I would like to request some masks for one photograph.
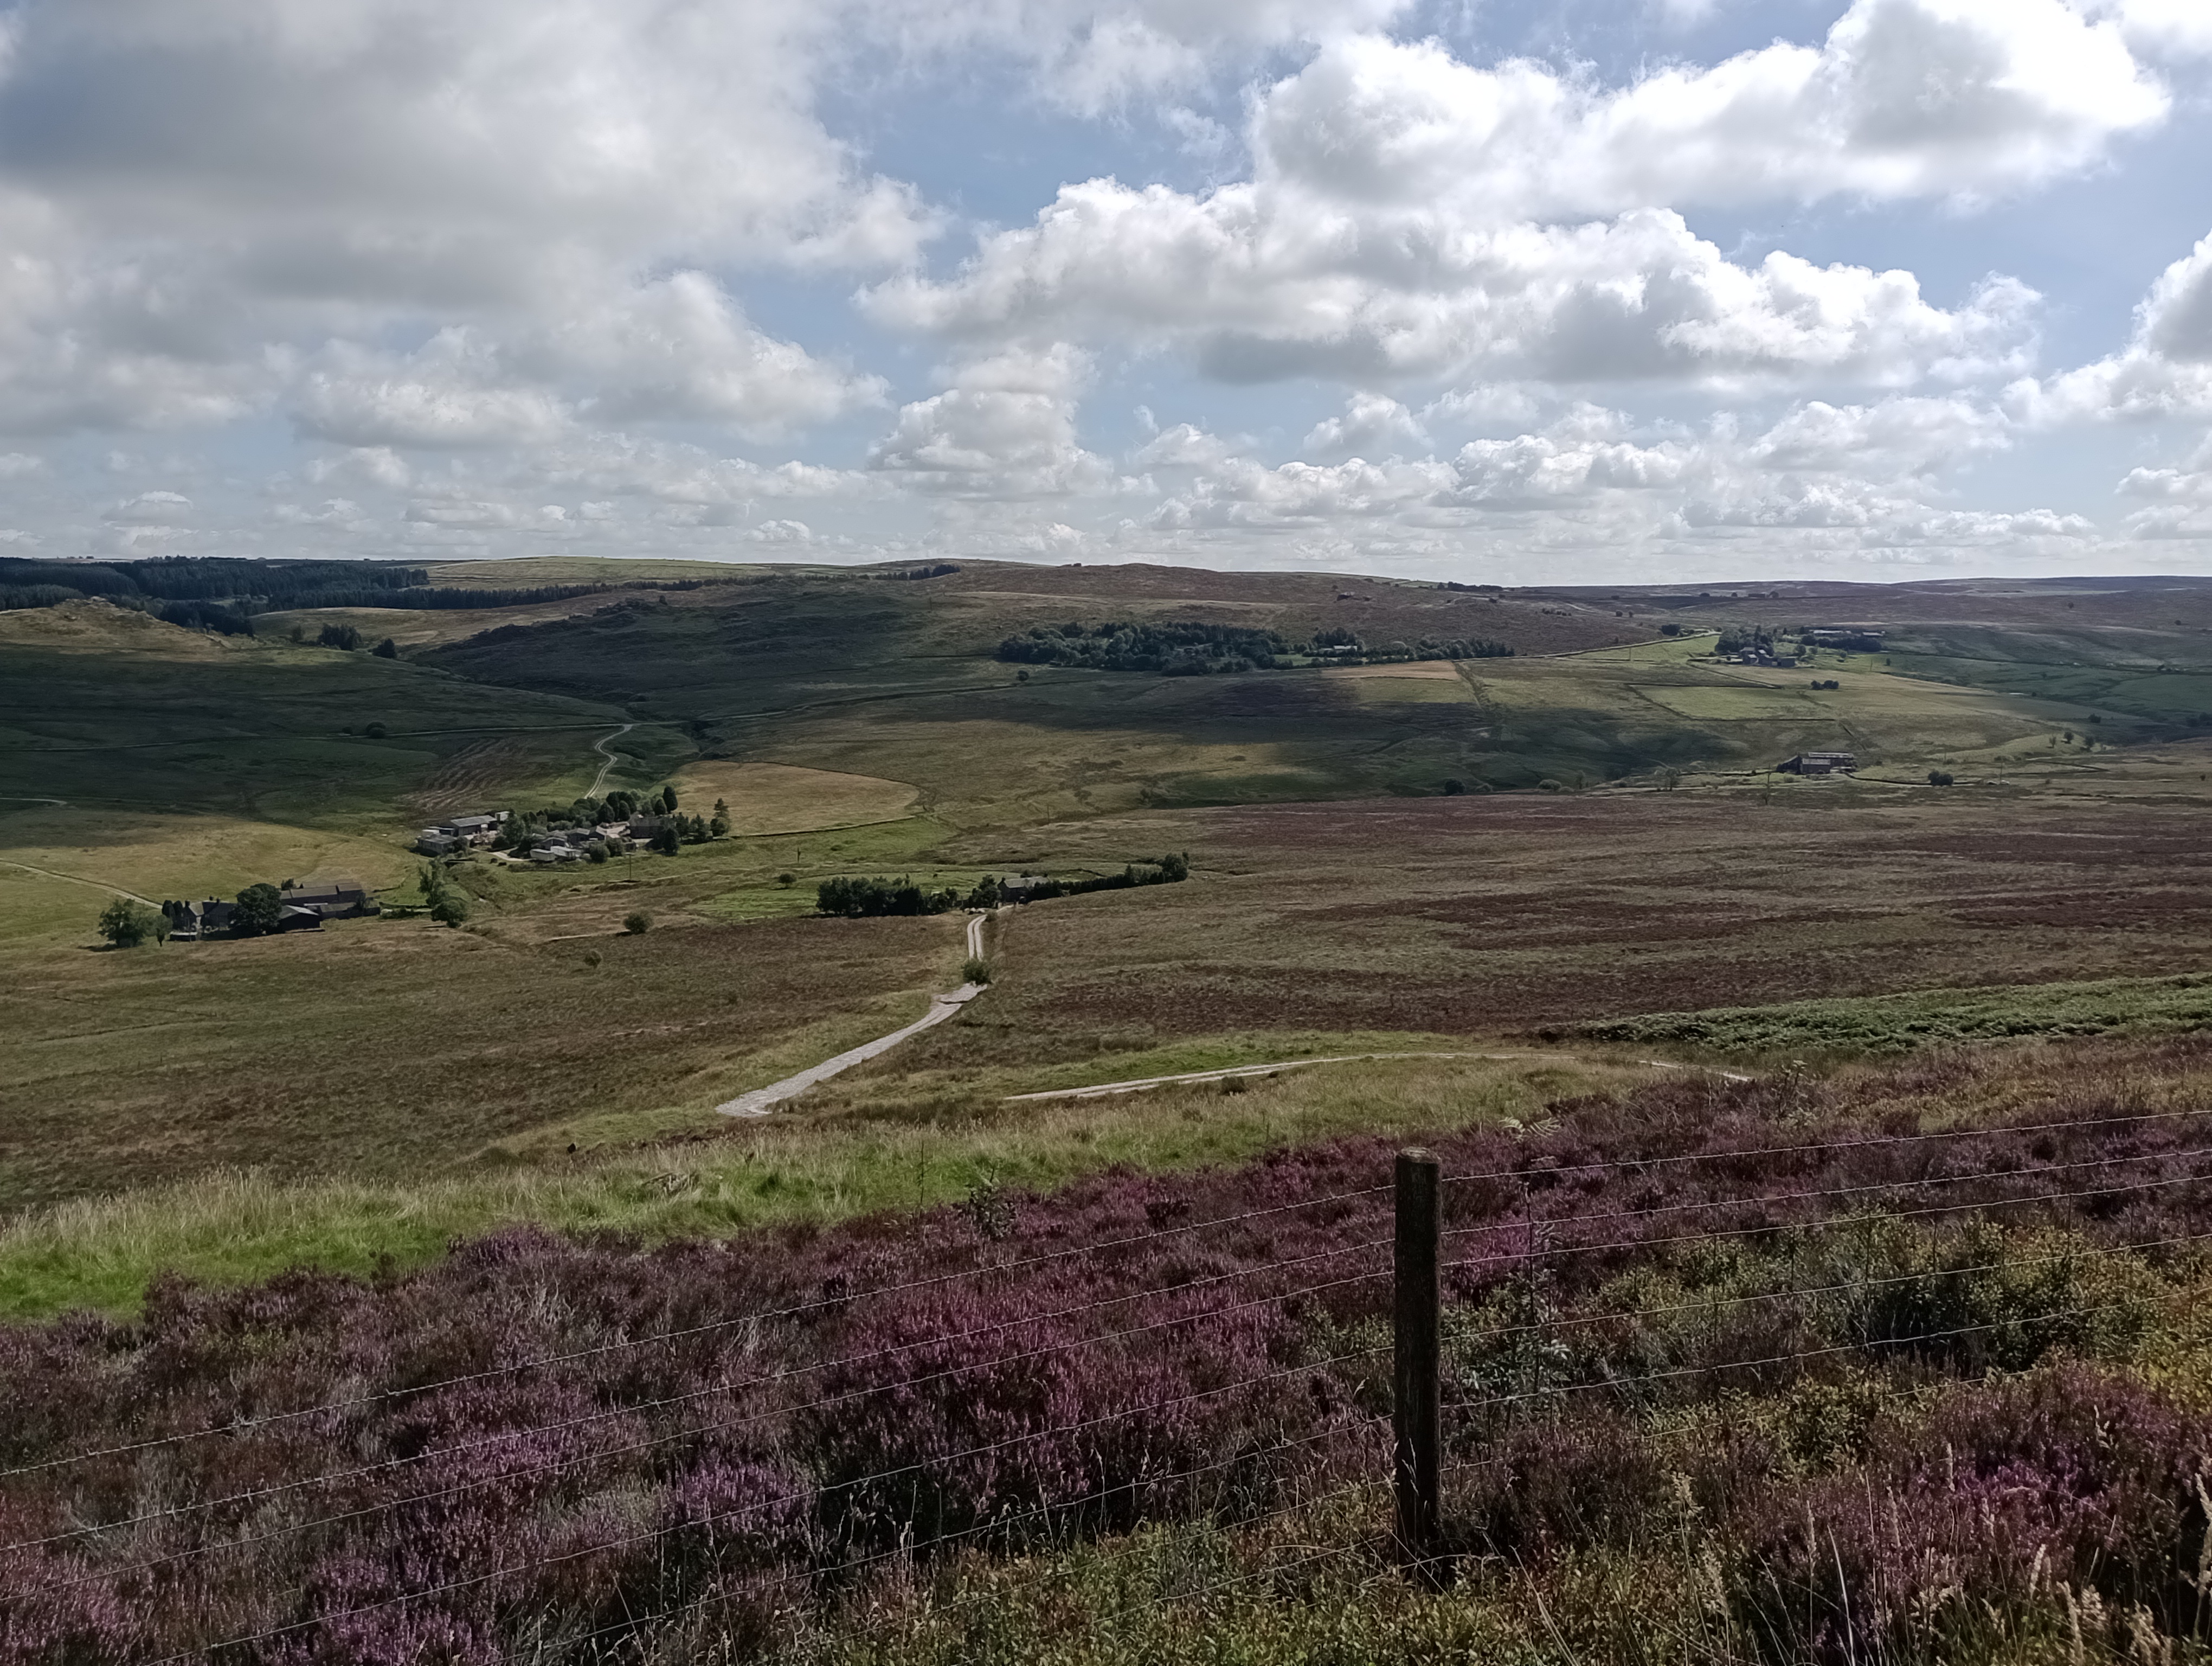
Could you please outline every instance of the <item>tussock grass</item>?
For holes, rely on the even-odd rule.
[[[426,1263],[453,1240],[522,1220],[576,1232],[616,1231],[650,1240],[715,1236],[777,1222],[817,1221],[957,1201],[982,1183],[1044,1189],[1121,1164],[1170,1170],[1243,1160],[1272,1149],[1354,1132],[1425,1134],[1504,1118],[1532,1120],[1562,1096],[1627,1087],[1650,1073],[1560,1056],[1503,1062],[1419,1061],[1262,1078],[1234,1099],[1206,1084],[1106,1100],[1013,1107],[954,1096],[903,1101],[888,1096],[845,1112],[778,1117],[666,1145],[401,1183],[285,1180],[264,1170],[228,1170],[180,1183],[30,1211],[0,1226],[0,1316],[35,1319],[80,1306],[128,1313],[156,1274],[169,1269],[209,1282],[241,1283],[301,1266],[358,1273]]]

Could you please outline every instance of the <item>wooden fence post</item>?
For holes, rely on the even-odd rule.
[[[1440,1459],[1440,1163],[1429,1152],[1411,1148],[1397,1155],[1395,1180],[1395,1268],[1394,1436],[1397,1535],[1402,1555],[1432,1584],[1441,1577]]]

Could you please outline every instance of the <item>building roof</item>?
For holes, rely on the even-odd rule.
[[[341,877],[334,879],[287,885],[282,891],[283,900],[288,903],[348,901],[364,899],[368,894],[366,887],[357,879],[349,877]]]

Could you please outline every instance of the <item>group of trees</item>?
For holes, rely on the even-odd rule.
[[[453,882],[442,866],[434,862],[421,865],[418,880],[428,915],[434,920],[450,927],[457,927],[469,920],[471,910],[470,897]]]
[[[1411,644],[1401,640],[1370,647],[1348,628],[1331,627],[1317,631],[1309,641],[1291,643],[1273,630],[1203,622],[1085,624],[1072,622],[1006,637],[996,649],[1001,661],[1174,675],[1200,675],[1282,668],[1322,660],[1332,664],[1362,664],[1374,661],[1509,657],[1515,652],[1510,645],[1486,639],[1422,639]]]
[[[1072,622],[1056,627],[1040,627],[1002,640],[996,655],[1002,661],[1115,671],[1150,672],[1165,675],[1190,675],[1271,666],[1278,655],[1289,652],[1285,641],[1273,631],[1208,623],[1103,623],[1094,626]]]
[[[939,915],[956,909],[988,909],[999,906],[1007,890],[997,878],[987,876],[964,894],[955,888],[927,889],[906,877],[896,880],[841,877],[822,882],[817,887],[817,911],[824,915],[852,918]],[[1165,883],[1179,883],[1189,877],[1188,854],[1172,852],[1145,865],[1129,864],[1121,873],[1081,879],[1047,879],[1022,891],[1025,900],[1034,901]]]
[[[995,903],[995,885],[989,902],[983,901],[981,886],[965,895],[955,889],[925,889],[907,877],[896,880],[839,877],[822,882],[817,887],[817,911],[824,915],[854,918],[939,915],[963,906],[988,907]]]
[[[149,942],[165,942],[170,934],[173,922],[167,914],[131,899],[119,896],[112,899],[99,916],[97,926],[100,934],[111,945],[118,948],[137,947]]]
[[[1714,652],[1720,656],[1729,656],[1748,651],[1772,654],[1775,645],[1772,632],[1763,627],[1729,626],[1724,629],[1715,644]]]

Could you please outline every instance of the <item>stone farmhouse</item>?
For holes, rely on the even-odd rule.
[[[1854,753],[1837,751],[1808,751],[1787,759],[1774,766],[1776,771],[1808,775],[1822,775],[1838,773],[1850,773],[1856,769],[1856,757]]]
[[[281,905],[277,931],[319,929],[325,919],[348,918],[380,914],[380,907],[366,886],[352,877],[340,877],[327,880],[288,883],[280,889]],[[172,940],[192,941],[229,933],[235,927],[236,902],[210,897],[203,902],[165,901],[161,909],[170,923]]]

